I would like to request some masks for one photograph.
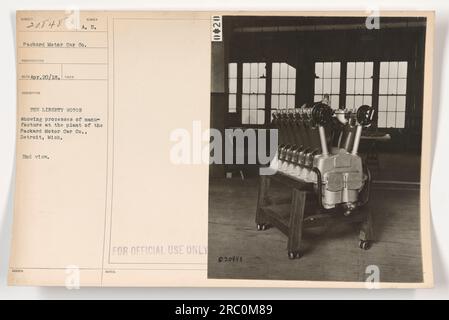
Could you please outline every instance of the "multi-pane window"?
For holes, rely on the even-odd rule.
[[[241,103],[242,109],[242,124],[265,124],[265,103],[266,81],[266,63],[243,63],[242,68],[242,99]]]
[[[348,62],[347,65],[346,93],[346,108],[351,109],[357,108],[363,105],[372,105],[373,77],[373,62]]]
[[[407,81],[407,61],[389,61],[387,62],[380,62],[379,81],[379,92],[378,115],[378,128],[405,128],[405,122],[406,99]]]
[[[314,102],[318,102],[322,100],[324,96],[328,95],[330,100],[330,106],[334,109],[339,109],[340,97],[339,95],[340,91],[340,74],[341,62],[315,62],[315,72],[314,95]]]
[[[275,62],[277,63],[272,63],[271,106],[271,111],[273,114],[276,110],[283,109],[295,108],[296,79],[296,69],[288,64],[286,63],[279,63]]]
[[[228,66],[228,93],[229,91],[228,98],[228,111],[234,114],[237,110],[237,63],[229,63]]]

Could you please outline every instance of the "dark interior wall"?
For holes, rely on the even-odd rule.
[[[346,61],[373,61],[377,65],[381,61],[408,61],[408,67],[406,120],[404,129],[369,129],[389,132],[393,139],[388,143],[382,144],[384,151],[398,151],[419,153],[421,148],[421,139],[423,100],[425,18],[389,18],[380,20],[380,28],[370,30],[365,27],[365,18],[349,18],[259,17],[223,16],[224,39],[219,48],[213,46],[213,62],[222,65],[223,72],[219,75],[223,81],[223,91],[218,99],[217,92],[212,92],[212,102],[211,123],[223,128],[232,127],[245,127],[241,122],[241,109],[237,105],[237,113],[227,113],[227,64],[231,62],[267,62],[267,70],[271,67],[270,62],[285,62],[296,67],[296,107],[313,102],[314,90],[314,64],[318,61],[341,61],[342,80],[345,79]],[[374,73],[373,86],[379,86],[378,74]],[[377,109],[378,97],[373,94],[373,106]],[[346,81],[341,81],[341,93],[345,92]],[[345,94],[340,97],[342,106],[345,101]],[[269,121],[267,121],[263,127],[269,127]],[[271,100],[267,99],[267,109]]]
[[[212,42],[212,52],[211,63],[212,67],[211,74],[211,99],[210,122],[210,127],[219,130],[223,137],[227,119],[227,97],[225,81],[226,77],[225,48],[223,42]],[[210,165],[210,177],[222,177],[224,174],[224,166],[219,164]]]

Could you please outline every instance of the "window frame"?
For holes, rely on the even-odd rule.
[[[350,61],[345,61],[345,87],[344,94],[345,96],[344,101],[344,105],[346,108],[350,108],[348,105],[348,97],[354,97],[353,105],[350,107],[355,108],[361,105],[366,104],[372,106],[374,105],[374,93],[375,71],[375,62],[371,60],[370,61],[364,60],[357,60],[355,59]],[[348,72],[349,64],[354,62],[354,77],[349,77]],[[372,65],[371,77],[366,77],[366,64],[371,63]],[[371,92],[366,94],[365,90],[365,85],[367,80],[371,80]],[[348,86],[349,80],[354,80],[354,84],[353,93],[348,93]],[[363,74],[361,78],[357,74],[358,67],[356,66],[361,63],[363,64]],[[358,80],[362,80],[362,93],[357,93],[357,89],[356,85]],[[361,97],[363,102],[356,103],[356,97]],[[371,100],[371,103],[367,103],[364,98],[368,96]]]
[[[266,118],[267,100],[267,79],[268,79],[267,75],[268,73],[267,68],[268,62],[264,61],[245,61],[241,63],[241,76],[240,80],[241,84],[240,105],[240,122],[242,126],[264,126],[267,122]],[[244,67],[245,63],[249,65],[249,77],[244,77]],[[265,79],[260,74],[260,64],[265,64]],[[243,113],[247,110],[248,112],[248,123],[243,123]],[[248,96],[248,108],[243,108],[243,102],[244,96]],[[251,111],[255,111],[256,117],[256,123],[251,123]],[[257,70],[256,72],[257,76],[253,78],[253,71],[252,69],[254,64],[257,64]],[[263,92],[260,92],[261,89],[260,84],[260,79],[263,79],[265,83],[265,87],[263,88]],[[256,98],[256,105],[255,109],[251,108],[251,104],[252,98]],[[262,101],[263,101],[264,108],[259,108],[259,96],[263,97]],[[257,92],[252,92],[253,82],[252,84],[253,79],[256,82]],[[250,82],[249,83],[249,91],[247,92],[244,91],[246,81]],[[259,123],[259,117],[261,110],[263,115],[263,123]]]
[[[298,82],[297,67],[284,61],[275,61],[271,60],[259,61],[250,61],[245,60],[241,61],[228,61],[226,69],[225,93],[226,95],[226,113],[228,117],[231,117],[232,121],[238,122],[238,125],[244,128],[248,127],[257,128],[263,128],[270,124],[272,120],[272,110],[279,110],[277,109],[272,109],[271,101],[272,95],[272,69],[273,63],[285,63],[295,69],[294,101],[296,108],[297,94],[297,84]],[[243,123],[243,108],[242,104],[243,100],[243,95],[248,93],[243,92],[243,63],[265,63],[265,94],[264,123],[260,124]],[[229,95],[234,93],[229,92],[229,64],[236,63],[237,65],[237,75],[236,112],[229,112]],[[285,95],[289,95],[288,91]],[[280,96],[280,93],[276,94]]]
[[[339,96],[339,108],[347,107],[347,97],[353,94],[347,93],[347,83],[348,79],[347,75],[348,63],[353,62],[373,62],[372,89],[371,100],[372,98],[372,105],[375,109],[375,114],[372,128],[383,130],[394,130],[407,129],[409,116],[407,112],[409,105],[411,81],[410,77],[412,65],[407,57],[396,57],[392,59],[379,58],[373,59],[368,58],[362,60],[355,57],[346,60],[330,59],[322,59],[311,61],[312,72],[313,76],[311,89],[311,96],[315,101],[315,62],[340,62],[340,84],[338,96]],[[407,73],[405,79],[406,87],[404,97],[405,95],[404,123],[404,127],[378,127],[379,105],[379,98],[384,95],[380,93],[380,68],[381,62],[407,62]],[[254,63],[254,61],[231,61],[227,63],[237,63],[237,75],[236,112],[229,112],[229,82],[228,67],[226,67],[226,80],[227,114],[239,123],[238,125],[244,127],[264,127],[271,123],[272,111],[280,109],[273,109],[271,101],[272,97],[272,69],[273,63],[289,63],[285,61],[273,60],[257,61],[257,63],[265,63],[266,69],[265,94],[265,118],[263,124],[242,124],[242,95],[243,63]],[[291,65],[296,69],[294,101],[297,108],[298,94],[298,84],[301,80],[297,66]],[[280,93],[275,93],[275,95],[280,95]],[[395,94],[396,96],[403,94]]]
[[[343,100],[342,90],[343,68],[346,70],[345,64],[343,61],[336,59],[320,59],[313,62],[313,82],[312,91],[313,103],[317,102],[319,101],[315,101],[317,96],[321,95],[322,98],[326,94],[328,94],[331,102],[331,108],[332,106],[332,96],[338,96],[338,100],[337,107],[332,109],[336,110],[341,108]],[[330,77],[325,77],[324,70],[324,64],[329,63],[331,64],[331,73]],[[316,73],[317,63],[323,63],[322,77],[320,78]],[[334,72],[333,67],[334,63],[340,65],[339,72],[339,76],[334,78],[333,75]],[[322,89],[322,93],[318,93],[316,90],[316,80],[321,78],[322,86],[321,84]],[[324,92],[324,84],[325,80],[330,80],[331,85],[329,93]],[[338,93],[333,93],[333,81],[338,79]]]
[[[411,79],[409,75],[411,74],[410,70],[411,66],[409,59],[406,57],[396,57],[392,59],[378,58],[375,59],[367,58],[363,60],[352,57],[354,58],[337,61],[339,60],[334,58],[324,59],[319,59],[312,61],[311,67],[313,76],[315,76],[315,65],[318,62],[341,62],[340,77],[340,90],[339,94],[340,100],[340,107],[347,107],[347,97],[351,95],[347,93],[347,82],[348,78],[347,75],[348,63],[353,62],[373,62],[372,91],[371,98],[372,96],[372,105],[375,109],[375,114],[372,127],[376,129],[385,130],[399,130],[408,128],[408,118],[407,109],[409,104],[410,94],[409,88]],[[378,127],[379,103],[379,99],[382,94],[380,94],[379,86],[380,78],[380,66],[381,62],[407,62],[407,73],[405,78],[406,86],[405,94],[395,94],[396,96],[401,95],[405,96],[404,123],[404,127]],[[312,79],[311,96],[315,101],[315,77]]]
[[[296,96],[296,83],[297,79],[296,74],[296,67],[292,66],[286,62],[274,61],[270,62],[272,70],[271,73],[271,101],[270,106],[273,110],[273,95],[278,97],[277,106],[274,110],[282,110],[291,109],[295,108]],[[279,64],[278,76],[275,78],[273,68],[274,64]],[[285,95],[285,108],[280,107],[281,103],[280,97]],[[282,77],[282,66],[286,64],[286,76]],[[274,87],[273,85],[276,79],[278,83],[278,89],[275,93],[273,89]],[[282,85],[282,80],[285,80],[286,84],[285,92],[281,89]],[[289,103],[289,97],[293,95],[293,108]],[[292,78],[290,73],[293,68],[294,72],[294,76]]]
[[[409,85],[410,77],[409,79],[410,71],[410,64],[408,60],[404,59],[393,59],[389,60],[385,59],[379,60],[379,66],[378,89],[377,97],[378,97],[376,112],[376,127],[380,129],[407,129],[407,107],[409,100],[409,93],[410,83]],[[387,77],[381,77],[380,71],[381,71],[381,63],[388,63]],[[395,117],[395,124],[392,128],[388,126],[388,113],[394,113]],[[395,111],[389,111],[388,109],[389,97],[395,97]],[[404,97],[404,111],[398,111],[397,108],[398,97]],[[390,77],[390,67],[391,63],[397,63],[397,71],[395,77]],[[405,73],[405,77],[399,77],[399,67],[400,63],[406,63]],[[405,86],[404,93],[398,93],[398,84],[399,80],[405,80]],[[390,80],[396,80],[396,92],[392,93],[389,92],[389,85]],[[385,113],[385,126],[379,127],[379,113]],[[397,117],[398,113],[403,114],[403,127],[397,127]],[[387,105],[385,106],[385,110],[380,110],[380,97],[386,97]],[[380,85],[382,79],[387,81],[386,93],[381,92],[381,83]]]

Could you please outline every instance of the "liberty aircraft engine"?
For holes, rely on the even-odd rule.
[[[334,110],[325,103],[319,102],[312,105],[299,108],[278,111],[273,114],[273,126],[278,129],[278,149],[276,157],[271,161],[271,167],[279,172],[301,181],[314,184],[314,189],[318,196],[318,202],[323,209],[331,209],[337,207],[343,207],[345,214],[350,214],[352,210],[367,203],[370,190],[366,196],[366,189],[369,189],[370,175],[358,153],[362,130],[371,125],[374,109],[364,104],[355,110],[342,109]]]

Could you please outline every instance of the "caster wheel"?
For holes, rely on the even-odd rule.
[[[360,240],[359,243],[359,247],[364,250],[366,250],[370,249],[371,245],[371,241],[367,240]]]
[[[267,225],[263,224],[257,224],[257,230],[260,231],[265,231],[267,229]]]
[[[288,255],[289,259],[293,260],[299,258],[300,256],[299,252],[289,252]]]

